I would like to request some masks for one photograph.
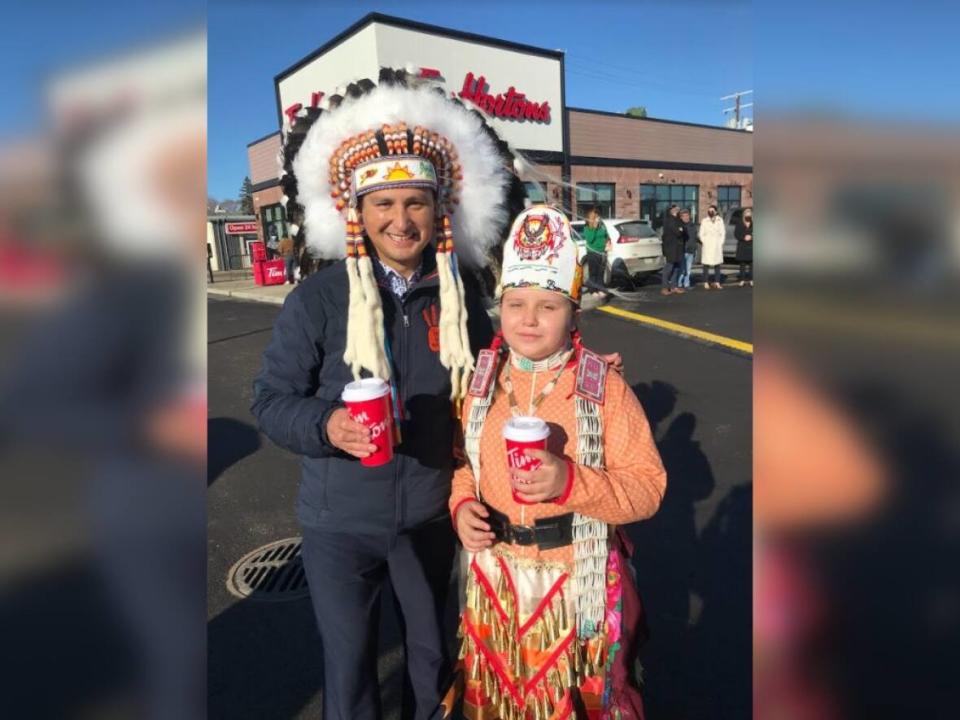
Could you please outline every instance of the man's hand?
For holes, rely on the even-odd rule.
[[[368,457],[377,450],[377,446],[371,443],[370,432],[369,428],[353,420],[346,408],[339,408],[330,415],[326,429],[327,436],[331,444],[348,454],[361,459]]]
[[[495,536],[485,519],[489,517],[489,512],[480,501],[470,501],[462,504],[458,509],[455,521],[456,531],[465,549],[471,552],[478,552],[493,545]]]
[[[526,449],[523,453],[530,457],[541,461],[542,465],[534,471],[526,471],[515,469],[511,470],[511,483],[514,490],[521,499],[529,503],[545,502],[561,496],[565,489],[568,477],[568,468],[565,460],[544,450]]]
[[[622,375],[624,367],[621,354],[617,352],[605,355],[600,355],[600,358],[606,362],[609,367]]]

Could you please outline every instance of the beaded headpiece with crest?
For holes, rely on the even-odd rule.
[[[323,259],[345,258],[350,290],[345,359],[356,379],[365,371],[387,380],[392,375],[384,340],[383,312],[359,210],[362,196],[387,188],[420,187],[435,193],[435,246],[440,289],[439,349],[441,364],[450,370],[453,400],[464,397],[474,361],[467,332],[467,317],[462,270],[486,267],[491,249],[498,247],[511,216],[522,206],[523,189],[514,171],[512,153],[477,111],[468,109],[432,84],[413,85],[404,72],[382,69],[379,84],[361,80],[326,101],[326,107],[314,108],[293,119],[283,153],[285,175],[280,178],[287,198],[288,217],[302,209],[302,226],[292,228],[303,235],[310,254]]]

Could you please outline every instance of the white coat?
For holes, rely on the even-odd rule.
[[[706,217],[699,223],[699,238],[702,243],[701,263],[708,266],[719,265],[723,264],[723,246],[726,235],[726,228],[723,220],[719,215],[712,218]]]

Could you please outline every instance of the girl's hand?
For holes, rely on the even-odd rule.
[[[532,503],[549,501],[561,496],[565,490],[568,477],[567,461],[544,450],[527,449],[523,451],[527,456],[541,461],[542,465],[534,471],[511,470],[511,483],[514,490],[522,500]]]
[[[471,552],[477,552],[493,545],[495,536],[485,518],[489,518],[489,512],[480,501],[470,501],[464,503],[458,508],[455,523],[456,531],[465,549]]]

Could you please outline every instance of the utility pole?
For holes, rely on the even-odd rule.
[[[752,94],[753,90],[742,91],[720,98],[722,100],[734,99],[734,107],[722,110],[724,114],[732,112],[735,113],[734,117],[735,121],[734,125],[737,129],[741,129],[741,110],[753,106],[753,102],[744,104],[741,103],[741,97]]]

